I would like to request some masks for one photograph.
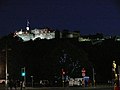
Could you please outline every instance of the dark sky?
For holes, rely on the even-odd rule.
[[[80,30],[81,34],[91,34],[102,33],[105,35],[120,35],[120,4],[119,0],[0,0],[0,36],[3,36],[8,34],[17,30],[24,29],[26,26],[26,22],[28,18],[29,20],[31,29],[32,28],[36,28],[49,27],[55,29],[61,30],[66,29],[74,31],[79,30]]]

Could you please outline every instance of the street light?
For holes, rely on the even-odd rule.
[[[31,83],[33,88],[33,76],[31,76],[31,81],[32,79]]]
[[[7,68],[8,70],[7,65],[7,45],[6,43],[6,48],[5,52],[6,56],[6,66],[5,64],[6,68],[6,81],[5,79],[6,85],[6,89],[7,87],[7,83],[8,77],[8,73]]]
[[[117,77],[116,69],[116,65],[115,61],[113,61],[112,66],[113,79],[112,84],[113,82],[113,85],[117,83],[118,75]]]
[[[95,75],[94,66],[93,69],[93,85],[95,88]]]
[[[7,41],[6,44],[5,50],[2,51],[5,51],[5,63],[6,61],[5,66],[5,84],[7,90],[8,78],[8,52],[7,51],[12,49],[8,49],[7,45]]]

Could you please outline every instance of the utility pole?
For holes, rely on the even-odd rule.
[[[31,82],[33,88],[33,76],[31,76]]]
[[[6,65],[5,63],[6,69],[6,74],[5,72],[6,78],[5,82],[6,86],[6,90],[7,89],[7,85],[8,81],[6,80],[8,80],[8,76],[7,67],[7,41],[6,43],[5,53],[6,55]]]
[[[24,66],[22,69],[21,67],[21,75],[23,78],[23,82],[25,88],[26,80],[26,71]]]
[[[93,85],[95,88],[95,77],[94,66],[93,69]]]
[[[6,61],[5,59],[6,62],[5,65],[6,70],[5,68],[5,78],[6,76],[5,80],[5,85],[7,90],[8,78],[8,50],[12,50],[9,48],[8,49],[7,42],[6,40],[5,54]]]
[[[4,49],[1,51],[5,52],[5,86],[6,90],[8,89],[8,74],[9,76],[8,71],[8,51],[12,49],[10,48],[8,48],[7,41],[6,39],[5,45],[5,49]]]
[[[64,87],[65,82],[64,78],[65,80],[65,75],[64,77],[65,73],[65,72],[63,68],[62,69],[62,86]]]

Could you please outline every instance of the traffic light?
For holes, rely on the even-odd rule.
[[[62,75],[65,75],[65,71],[62,67]]]
[[[21,68],[21,76],[25,77],[26,76],[25,67],[23,68]]]

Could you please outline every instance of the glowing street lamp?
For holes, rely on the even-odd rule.
[[[116,65],[115,61],[113,61],[113,62],[113,70],[115,73]]]
[[[115,61],[113,61],[112,68],[112,70],[114,78],[113,77],[114,83],[117,79],[117,75],[116,70],[116,65]]]

